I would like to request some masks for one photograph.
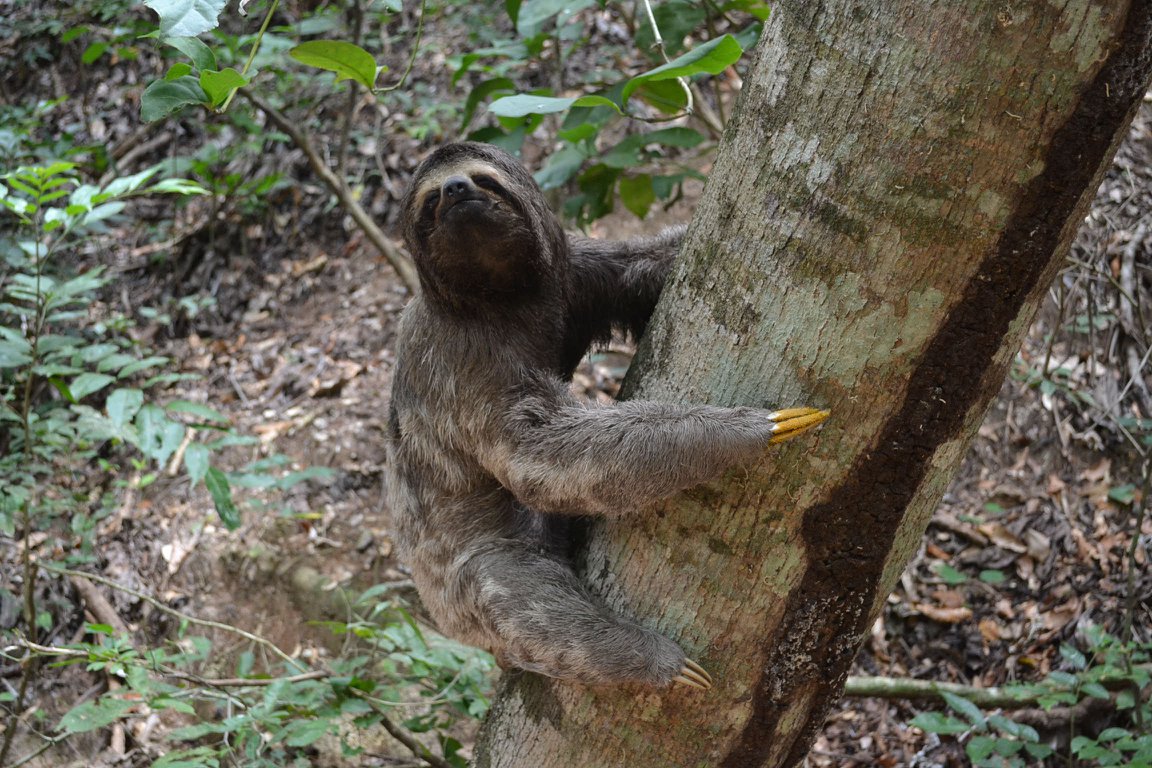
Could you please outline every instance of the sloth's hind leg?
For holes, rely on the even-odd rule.
[[[676,683],[704,689],[711,685],[711,678],[671,640],[616,615],[586,591],[567,564],[513,540],[505,540],[475,555],[466,566],[467,580],[472,582],[478,612],[495,642],[493,649],[502,663],[550,676],[590,684],[637,683],[661,687]]]

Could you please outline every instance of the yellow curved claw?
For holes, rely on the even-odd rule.
[[[698,664],[690,659],[685,659],[684,663],[681,669],[681,674],[673,678],[673,682],[686,686],[696,688],[702,690],[708,690],[712,685],[712,679],[706,670]]]
[[[774,435],[769,442],[773,444],[785,441],[802,433],[823,422],[830,414],[830,410],[821,410],[804,407],[798,407],[779,410],[769,414],[769,418],[775,423],[772,429]]]

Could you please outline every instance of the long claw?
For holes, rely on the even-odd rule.
[[[681,674],[673,678],[673,682],[703,690],[708,690],[712,684],[712,679],[705,669],[698,664],[690,659],[686,659],[681,669]]]
[[[823,422],[830,415],[830,411],[804,407],[778,410],[769,414],[769,418],[775,423],[772,429],[774,435],[769,442],[773,444],[785,441],[802,433]]]

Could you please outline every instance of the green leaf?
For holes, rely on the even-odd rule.
[[[998,740],[989,736],[974,735],[968,742],[965,747],[965,751],[968,757],[974,762],[983,760],[993,754],[996,750]]]
[[[941,561],[938,561],[931,566],[938,576],[947,584],[953,586],[959,585],[964,583],[969,579],[965,575],[953,567]]]
[[[941,691],[940,695],[952,710],[965,716],[974,728],[981,731],[986,729],[985,716],[981,709],[971,702],[964,698],[955,694],[945,691]]]
[[[160,30],[162,37],[194,37],[217,27],[219,15],[226,4],[226,0],[145,0],[145,5],[158,13]]]
[[[207,471],[205,478],[205,483],[213,500],[216,509],[224,526],[231,531],[236,530],[241,524],[239,513],[232,499],[231,492],[227,478],[224,473],[215,467],[211,467]]]
[[[910,724],[927,732],[939,734],[961,734],[970,731],[969,725],[957,719],[939,712],[923,712],[911,719]]]
[[[187,413],[197,417],[204,421],[223,423],[227,423],[230,419],[218,411],[204,404],[183,400],[178,400],[170,403],[166,406],[166,410],[172,412]]]
[[[296,720],[288,724],[284,729],[282,734],[285,744],[290,747],[304,747],[313,743],[325,735],[332,728],[332,724],[327,718],[316,718],[309,720]]]
[[[205,478],[209,468],[210,452],[207,447],[199,443],[191,443],[185,451],[184,462],[187,473],[193,487]]]
[[[533,176],[542,189],[546,190],[556,188],[565,183],[578,172],[581,166],[586,159],[586,154],[578,146],[567,146],[552,154],[542,168]]]
[[[560,112],[574,106],[583,107],[608,106],[620,112],[619,106],[606,97],[595,95],[577,97],[553,97],[529,94],[519,94],[500,98],[490,104],[488,110],[497,116],[516,118],[531,115],[540,115]]]
[[[130,422],[142,406],[144,397],[142,391],[137,389],[119,388],[108,395],[106,402],[106,408],[109,419],[116,429],[121,430]]]
[[[465,103],[461,120],[461,133],[465,130],[470,123],[479,104],[493,94],[503,92],[514,93],[516,89],[513,81],[506,77],[498,77],[479,83],[470,91]]]
[[[979,579],[984,582],[990,584],[998,584],[1002,583],[1006,580],[1006,576],[1002,571],[993,569],[987,569],[981,571],[979,575]]]
[[[212,50],[204,43],[196,37],[170,37],[164,40],[165,43],[188,56],[199,71],[217,70],[216,58]]]
[[[250,82],[236,70],[230,67],[220,71],[205,70],[200,73],[199,82],[213,107],[220,107],[235,90]]]
[[[651,175],[641,174],[631,177],[627,176],[620,178],[619,187],[621,199],[625,207],[637,217],[643,219],[655,201],[655,194],[653,188]]]
[[[1073,669],[1082,670],[1087,667],[1087,660],[1084,654],[1074,647],[1067,644],[1062,644],[1059,648],[1060,656],[1064,659],[1071,665]]]
[[[665,114],[675,114],[687,109],[687,94],[678,80],[656,80],[644,82],[631,96],[641,99]]]
[[[122,379],[139,372],[165,364],[169,361],[169,358],[162,356],[151,356],[140,360],[135,360],[123,366],[117,373],[117,377]]]
[[[370,90],[374,88],[377,76],[377,66],[374,58],[369,52],[359,46],[343,41],[317,40],[303,43],[289,50],[291,57],[304,64],[336,73],[338,82],[345,79],[354,80]]]
[[[698,46],[664,65],[633,78],[625,84],[622,93],[622,102],[626,103],[633,92],[646,82],[675,79],[702,73],[718,74],[737,61],[743,52],[738,42],[730,35],[725,35]]]
[[[109,47],[107,42],[100,41],[89,44],[82,54],[81,60],[84,65],[89,65],[98,60]]]
[[[1135,500],[1136,494],[1136,488],[1132,483],[1110,488],[1108,492],[1108,498],[1120,504],[1128,506],[1132,505]]]
[[[86,372],[79,375],[72,381],[69,387],[71,394],[75,401],[79,401],[89,394],[93,393],[105,387],[115,381],[114,377],[105,374],[97,373],[90,373]]]
[[[20,367],[31,362],[31,346],[23,339],[5,339],[0,341],[0,369]]]
[[[1085,684],[1082,688],[1082,693],[1093,698],[1104,700],[1111,698],[1107,690],[1101,683],[1091,682]]]
[[[576,102],[576,98],[549,97],[541,95],[519,94],[511,96],[507,96],[497,99],[488,106],[488,110],[493,114],[504,117],[522,117],[532,114],[547,114],[559,112],[567,109]]]
[[[71,733],[81,733],[99,729],[109,725],[119,720],[136,705],[136,702],[113,698],[104,697],[94,701],[89,701],[78,705],[70,710],[61,718],[59,726],[63,731]]]
[[[184,425],[169,420],[161,408],[152,404],[145,404],[137,413],[135,421],[139,434],[139,448],[148,457],[163,466],[182,441],[185,431]]]
[[[186,76],[190,75],[193,70],[192,66],[186,62],[177,62],[172,65],[164,76],[164,81],[174,81]]]
[[[196,716],[196,711],[194,707],[185,701],[173,698],[169,696],[157,696],[148,702],[150,707],[155,710],[162,710],[167,709],[189,715]]]
[[[144,192],[151,194],[207,195],[211,192],[195,181],[181,178],[169,178],[161,180],[145,189]]]
[[[206,103],[208,99],[197,78],[189,75],[173,81],[160,80],[150,83],[141,96],[141,118],[147,122],[159,120],[187,106]]]
[[[578,12],[595,4],[596,0],[523,0],[519,7],[514,19],[518,33],[523,37],[533,37],[541,31],[546,21],[553,17],[557,17],[557,24],[561,24]]]

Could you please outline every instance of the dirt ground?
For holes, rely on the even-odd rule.
[[[279,454],[291,469],[331,468],[333,475],[294,485],[285,496],[253,491],[239,531],[224,531],[204,490],[190,491],[182,477],[165,475],[142,492],[126,492],[98,530],[100,574],[202,617],[229,622],[263,635],[292,652],[324,656],[339,647],[332,634],[308,623],[321,618],[309,574],[326,583],[364,587],[381,582],[407,583],[404,567],[394,559],[382,493],[385,430],[395,320],[408,295],[393,273],[311,182],[298,154],[286,150],[275,161],[301,181],[271,195],[262,217],[208,219],[204,210],[191,211],[175,258],[159,270],[136,233],[102,256],[118,274],[118,301],[128,310],[206,291],[216,301],[213,309],[167,326],[142,324],[140,334],[201,379],[182,394],[223,411],[239,432],[259,436],[259,445],[231,449],[235,466]],[[1152,520],[1134,529],[1141,493],[1145,421],[1152,417],[1147,371],[1152,277],[1152,104],[1146,103],[1101,188],[1071,254],[961,469],[942,500],[919,550],[856,661],[856,673],[964,683],[986,687],[1041,677],[1062,665],[1058,647],[1093,625],[1118,633],[1125,616],[1132,615],[1136,639],[1152,642],[1152,576],[1146,567]],[[848,697],[831,714],[809,757],[812,766],[963,766],[969,764],[955,740],[924,733],[906,723],[929,704]],[[390,147],[384,165],[396,173],[376,189],[369,205],[386,224],[418,153],[416,140],[403,138]],[[617,350],[583,366],[576,381],[594,398],[613,391],[627,361],[627,350]],[[597,223],[598,235],[621,237],[690,217],[695,190],[674,209],[641,224],[625,213]],[[167,632],[164,617],[122,594],[113,605],[134,627],[155,638]],[[38,695],[68,701],[92,682],[77,671],[47,679]],[[77,626],[77,602],[65,584],[46,581],[44,600],[58,606],[61,626]],[[1131,594],[1124,559],[1133,537],[1141,537]],[[85,744],[77,741],[58,759],[84,761]],[[12,583],[14,562],[0,556],[0,581]]]

